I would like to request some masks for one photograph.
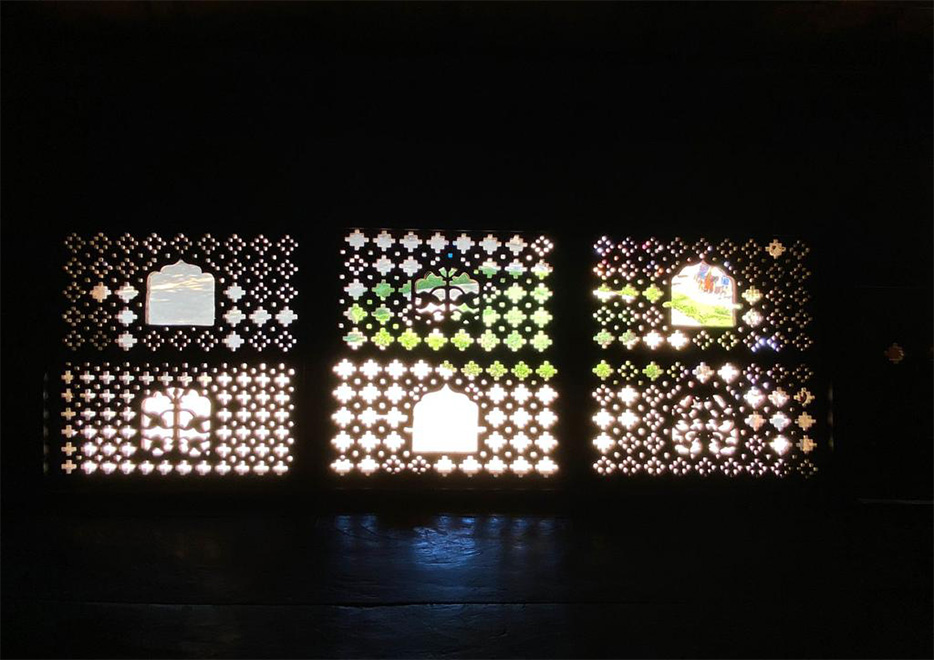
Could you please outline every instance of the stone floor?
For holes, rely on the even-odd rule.
[[[542,513],[482,514],[294,512],[271,515],[257,506],[235,513],[204,510],[127,514],[128,506],[94,515],[37,514],[6,516],[3,537],[3,656],[81,657],[773,657],[930,657],[932,653],[932,514],[930,504],[716,504],[669,501],[654,507],[630,505],[565,511],[556,516]]]

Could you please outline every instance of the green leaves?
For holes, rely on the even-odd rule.
[[[533,322],[540,327],[544,327],[546,325],[551,321],[553,317],[548,311],[543,308],[538,308],[530,317]]]
[[[384,306],[381,306],[374,310],[372,314],[373,318],[377,320],[381,325],[385,324],[391,318],[393,314],[389,309]]]
[[[354,329],[342,338],[346,343],[352,347],[356,348],[357,346],[361,345],[367,341],[366,337],[363,333],[358,330]]]
[[[542,352],[548,348],[553,343],[550,337],[540,330],[531,340],[532,345],[537,351]]]
[[[354,324],[359,324],[368,314],[359,304],[355,303],[345,314]]]
[[[485,307],[482,313],[482,321],[485,326],[492,326],[501,318],[500,314],[496,312],[493,308]]]
[[[375,285],[371,290],[382,302],[389,297],[395,290],[389,283],[384,280]]]
[[[526,295],[525,289],[514,282],[503,294],[515,305]]]
[[[548,380],[557,374],[557,370],[551,363],[546,360],[536,370],[536,374],[538,375],[546,381]]]
[[[516,307],[512,307],[504,317],[507,323],[514,327],[518,326],[526,319],[526,315]]]
[[[463,351],[475,342],[466,331],[460,328],[451,340],[451,343],[460,350]]]
[[[593,368],[593,372],[596,376],[602,380],[604,380],[610,376],[613,372],[612,367],[605,361],[601,361],[597,366]]]
[[[517,351],[525,344],[527,343],[525,339],[521,334],[514,330],[505,338],[505,344],[510,350]]]
[[[551,290],[545,285],[540,283],[536,288],[532,290],[531,295],[538,304],[544,304],[552,295]]]
[[[384,349],[395,341],[394,337],[388,332],[386,328],[381,328],[378,333],[371,338],[371,341],[382,349]]]
[[[642,292],[643,296],[651,302],[654,303],[664,295],[663,291],[657,287],[653,284],[646,289]]]
[[[605,329],[603,329],[594,336],[593,339],[601,348],[605,348],[611,344],[614,340],[613,335]]]
[[[664,373],[663,369],[653,361],[648,364],[643,370],[643,374],[651,380],[654,381]]]
[[[500,342],[499,337],[488,328],[479,338],[479,345],[486,351],[492,351]]]
[[[430,348],[437,351],[449,341],[436,327],[428,336],[425,340]]]
[[[469,377],[475,377],[483,373],[483,369],[475,362],[471,360],[462,368],[462,372]]]
[[[444,278],[429,271],[424,277],[420,278],[415,281],[415,289],[416,293],[419,293],[432,290],[438,287],[442,287],[446,284]]]
[[[410,328],[407,328],[400,336],[398,340],[401,345],[407,350],[411,350],[421,342],[421,338]]]

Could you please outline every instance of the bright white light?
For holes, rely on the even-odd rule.
[[[605,453],[611,448],[615,445],[615,441],[609,436],[605,433],[601,433],[593,442],[593,443],[601,453]]]
[[[677,350],[679,350],[688,344],[689,340],[687,336],[679,330],[677,330],[669,336],[668,340],[669,344]]]
[[[341,408],[332,415],[332,418],[338,426],[342,428],[346,427],[353,419],[353,415],[351,411],[346,408]]]
[[[392,246],[395,242],[391,235],[387,231],[383,231],[374,239],[374,243],[382,250],[385,250]]]
[[[493,459],[486,464],[487,469],[491,474],[498,475],[504,472],[506,468],[506,464],[496,455]]]
[[[597,414],[593,416],[593,420],[601,429],[605,429],[613,423],[614,418],[607,410],[601,409]]]
[[[540,401],[546,405],[549,405],[557,396],[557,392],[547,384],[542,387],[536,392],[536,396]]]
[[[780,388],[778,388],[769,395],[769,400],[776,406],[780,408],[786,403],[789,399],[788,395]]]
[[[547,476],[553,474],[558,470],[558,466],[551,458],[546,456],[536,464],[536,469],[542,474]]]
[[[752,388],[744,395],[744,399],[754,408],[757,408],[763,402],[765,398],[763,394],[756,388]]]
[[[778,455],[784,455],[788,450],[791,446],[791,444],[786,438],[781,435],[777,435],[769,444],[770,446]]]
[[[618,394],[620,399],[626,404],[629,405],[633,403],[638,397],[638,393],[636,389],[631,386],[626,386],[620,390]]]
[[[359,393],[362,399],[368,404],[370,404],[380,396],[380,392],[372,383],[368,383]]]
[[[498,404],[508,396],[508,394],[497,382],[493,387],[489,389],[486,396],[496,404]]]
[[[739,375],[739,371],[729,363],[725,363],[717,373],[724,382],[729,383],[733,381]]]
[[[493,408],[486,416],[486,420],[492,427],[497,428],[503,424],[506,421],[507,417],[500,408]]]
[[[213,275],[202,272],[200,267],[179,260],[174,264],[165,266],[159,271],[151,273],[147,279],[147,292],[145,318],[147,325],[184,326],[213,326],[215,319],[215,281]]]
[[[557,441],[550,433],[546,432],[539,436],[535,443],[543,452],[548,453],[557,445]]]
[[[349,473],[353,468],[353,464],[347,459],[340,459],[333,462],[331,466],[335,471],[342,475]]]
[[[780,432],[784,430],[787,426],[791,424],[791,420],[780,411],[774,414],[769,420],[774,427]]]
[[[527,411],[523,408],[520,408],[510,416],[510,420],[519,428],[521,429],[525,427],[531,419],[531,417]]]
[[[423,380],[426,377],[432,372],[432,368],[423,360],[419,360],[411,369],[411,371],[419,380]]]
[[[344,359],[334,367],[334,372],[342,378],[346,378],[353,374],[356,370],[356,368],[348,359]]]
[[[521,404],[524,404],[533,394],[526,388],[524,384],[520,383],[518,387],[514,389],[512,394],[513,398]]]
[[[700,383],[705,383],[713,376],[714,372],[706,363],[701,362],[694,370],[694,374]]]
[[[523,476],[533,469],[532,465],[526,460],[524,456],[521,456],[513,462],[510,466],[515,473],[521,476]]]
[[[535,417],[536,421],[544,428],[549,428],[557,421],[557,417],[552,411],[548,409],[544,409]]]
[[[644,337],[644,341],[651,349],[655,349],[664,342],[664,338],[657,332],[653,330]]]
[[[494,432],[487,438],[486,443],[494,452],[498,453],[506,443],[506,441],[500,433]]]
[[[413,407],[413,451],[417,453],[441,452],[460,453],[471,453],[477,451],[479,428],[479,407],[464,394],[451,391],[446,384],[441,390],[426,395]]]
[[[530,439],[523,433],[517,433],[510,442],[511,445],[520,452],[524,452],[532,443]]]
[[[332,439],[332,443],[340,452],[345,452],[352,446],[353,442],[352,438],[347,433],[342,431],[336,437]]]
[[[361,366],[360,370],[363,375],[371,379],[377,375],[381,370],[381,368],[374,360],[370,359]]]
[[[404,439],[396,432],[392,432],[387,437],[383,443],[390,451],[397,452],[405,443]]]
[[[627,429],[632,429],[639,421],[639,417],[632,412],[633,411],[626,410],[618,418],[621,425]]]
[[[372,432],[368,431],[360,438],[359,442],[360,446],[364,448],[367,452],[371,452],[379,443],[379,440]]]
[[[393,383],[385,392],[386,397],[391,403],[396,404],[406,396],[406,391],[396,383]]]
[[[440,460],[436,462],[434,466],[437,471],[443,475],[446,475],[452,472],[456,467],[453,461],[449,457],[445,455]]]
[[[333,393],[336,398],[343,404],[353,398],[356,392],[345,383],[343,383],[335,389]]]
[[[462,471],[469,475],[475,474],[482,469],[482,465],[472,456],[468,456],[461,464],[460,467]]]
[[[386,372],[391,378],[395,379],[399,379],[405,372],[405,366],[398,360],[392,360],[386,368]]]
[[[346,242],[354,249],[356,250],[362,247],[368,240],[364,234],[360,230],[356,230],[345,238]]]

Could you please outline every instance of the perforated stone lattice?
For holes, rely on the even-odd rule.
[[[596,411],[592,419],[599,432],[592,444],[600,454],[593,467],[600,474],[684,475],[691,473],[706,476],[717,473],[732,476],[743,474],[759,477],[769,474],[782,477],[792,473],[810,477],[817,469],[812,459],[817,421],[811,413],[814,394],[811,388],[812,371],[806,364],[795,367],[743,365],[720,360],[688,365],[672,360],[632,361],[614,365],[602,360],[594,370],[600,383],[593,392]]]
[[[421,346],[434,351],[453,348],[460,352],[473,348],[488,352],[500,347],[517,352],[525,348],[543,353],[553,342],[548,328],[552,318],[547,305],[552,293],[548,284],[552,268],[547,259],[553,247],[548,238],[484,233],[371,230],[355,230],[344,237],[344,271],[341,275],[343,320],[338,324],[346,345],[355,349],[368,343],[384,350],[393,345],[409,352]]]
[[[285,474],[292,464],[294,371],[284,365],[191,365],[105,364],[68,364],[62,376],[60,468],[65,473],[167,475],[248,475]]]
[[[291,281],[298,268],[290,258],[297,244],[289,235],[274,241],[261,236],[246,240],[234,234],[222,240],[207,234],[199,238],[190,238],[182,234],[167,238],[154,234],[141,238],[126,234],[114,238],[100,233],[88,238],[72,233],[65,241],[69,255],[64,268],[70,280],[64,291],[67,307],[63,317],[68,327],[62,341],[72,350],[89,347],[99,350],[115,345],[127,351],[197,348],[204,351],[235,351],[245,345],[257,350],[288,351],[295,345],[295,338],[290,330],[297,316],[291,305],[297,293]],[[196,267],[214,279],[216,307],[211,315],[200,315],[211,320],[184,325],[148,325],[146,309],[148,277],[180,261]]]
[[[509,473],[521,476],[533,474],[549,476],[559,468],[551,456],[558,442],[551,433],[558,418],[551,407],[558,393],[547,383],[557,372],[548,361],[531,366],[521,361],[507,366],[498,361],[481,364],[471,360],[465,363],[415,361],[410,365],[397,360],[354,360],[344,359],[333,368],[339,385],[332,391],[338,406],[332,417],[337,430],[331,442],[337,455],[331,467],[337,474],[412,473],[433,472],[446,475],[458,472],[471,476],[483,472],[497,476]],[[479,426],[476,451],[413,452],[412,434],[414,406],[428,393],[438,391],[445,387],[466,397],[477,406]],[[445,423],[456,424],[458,420],[448,419]]]
[[[751,239],[740,245],[726,239],[715,244],[703,239],[696,242],[624,239],[617,242],[605,237],[595,243],[594,289],[596,333],[593,339],[608,356],[594,366],[594,446],[599,456],[592,467],[600,474],[767,476],[812,475],[817,469],[813,459],[820,427],[813,412],[813,374],[805,356],[811,347],[807,256],[810,248],[798,240],[788,248],[776,239],[762,245]],[[778,354],[795,356],[793,367],[775,363]]]
[[[809,248],[799,240],[787,248],[778,239],[763,245],[751,239],[739,245],[728,239],[715,243],[703,239],[692,243],[676,238],[670,241],[654,239],[639,241],[629,238],[617,242],[605,237],[595,244],[597,261],[593,269],[596,280],[594,291],[597,308],[594,315],[598,330],[592,339],[602,348],[620,347],[629,352],[638,348],[654,351],[686,349],[754,353],[780,352],[788,349],[803,351],[811,347],[810,327],[813,319],[809,311],[810,294],[807,286],[811,273],[806,264]],[[736,292],[733,327],[686,327],[672,325],[671,294],[672,280],[684,266],[702,262],[721,267],[734,279]]]

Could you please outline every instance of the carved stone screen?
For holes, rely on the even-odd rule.
[[[260,236],[247,240],[235,235],[220,239],[209,235],[190,238],[181,234],[168,238],[153,234],[139,238],[126,234],[114,238],[101,234],[86,238],[73,233],[65,240],[69,255],[64,269],[70,280],[63,292],[67,302],[65,344],[71,350],[90,348],[101,350],[114,345],[124,350],[184,349],[193,345],[204,351],[216,350],[233,352],[246,345],[258,351],[271,348],[284,353],[296,344],[290,326],[298,317],[290,306],[297,293],[291,279],[298,269],[291,257],[297,243],[288,235],[276,241]]]
[[[549,360],[552,316],[549,310],[552,242],[544,237],[515,234],[386,230],[353,230],[343,240],[339,331],[347,353],[333,367],[334,401],[331,469],[339,475],[389,473],[546,476],[556,473],[553,403],[558,394],[549,382],[557,372]]]
[[[596,331],[593,340],[606,356],[594,366],[593,445],[597,454],[593,467],[600,474],[785,476],[792,473],[809,476],[816,471],[814,452],[819,448],[820,426],[814,407],[816,387],[809,354],[812,345],[807,245],[796,241],[787,246],[777,239],[764,244],[751,240],[743,243],[671,240],[614,240],[604,237],[595,244],[594,291]]]
[[[101,362],[67,365],[62,377],[63,421],[62,470],[69,475],[73,472],[169,475],[284,474],[292,461],[293,370],[282,365],[180,366]]]
[[[293,462],[294,369],[278,360],[296,345],[291,329],[298,317],[291,305],[298,294],[291,280],[298,269],[291,258],[297,242],[287,236],[274,240],[259,236],[247,240],[235,235],[223,238],[149,235],[145,237],[96,235],[87,238],[72,234],[66,240],[65,346],[77,359],[65,363],[61,376],[59,465],[65,475],[284,475]],[[235,361],[230,358],[239,351],[245,355]]]

